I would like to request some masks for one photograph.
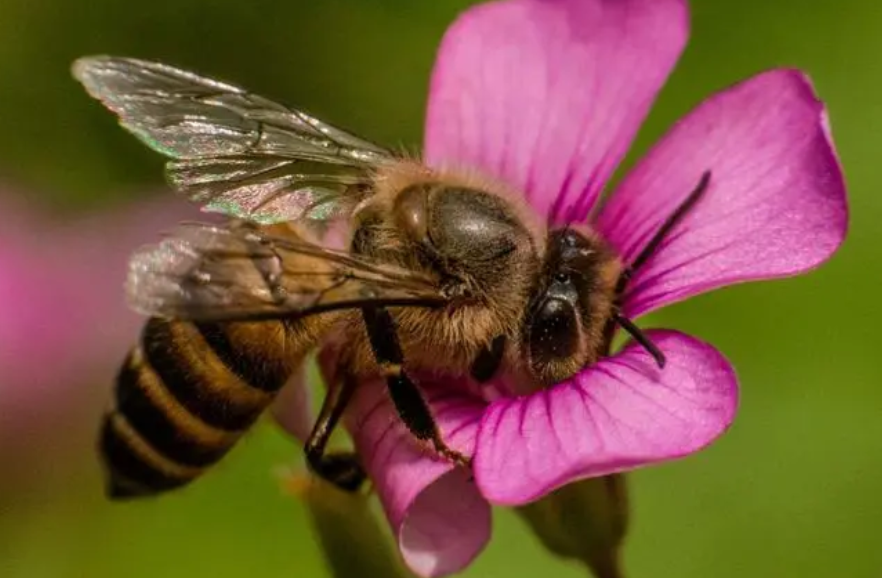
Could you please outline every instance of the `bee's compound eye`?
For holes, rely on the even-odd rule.
[[[577,313],[572,303],[567,300],[555,297],[550,297],[543,300],[534,311],[529,328],[529,343],[531,359],[542,364],[570,356],[574,353],[577,347],[579,336]]]

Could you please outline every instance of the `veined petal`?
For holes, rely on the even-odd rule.
[[[657,330],[646,333],[667,356],[666,368],[659,369],[652,357],[639,345],[631,343],[616,355],[602,360],[571,379],[526,397],[498,399],[489,406],[479,430],[474,463],[476,481],[482,494],[493,503],[515,505],[527,503],[575,479],[604,475],[687,455],[709,444],[727,428],[733,419],[737,404],[737,380],[731,367],[724,357],[711,346],[681,333]]]
[[[597,227],[629,263],[696,186],[704,170],[712,172],[708,189],[631,281],[625,301],[626,314],[635,316],[710,289],[738,282],[791,275],[811,269],[829,258],[845,238],[848,218],[844,181],[831,138],[824,106],[817,98],[807,78],[797,71],[783,69],[766,72],[711,97],[675,126],[622,183],[600,215]]]
[[[625,153],[657,93],[680,54],[688,36],[687,9],[682,0],[511,0],[482,4],[465,12],[447,31],[438,54],[430,88],[425,144],[426,161],[435,166],[457,165],[478,169],[524,191],[537,212],[555,222],[584,219],[605,183]]]
[[[432,455],[431,451],[420,447],[411,433],[406,430],[389,399],[382,381],[361,384],[353,400],[347,423],[355,441],[356,448],[373,483],[397,538],[402,555],[409,568],[420,576],[429,577],[441,576],[456,572],[466,567],[484,547],[490,536],[490,507],[477,491],[468,471]],[[484,404],[478,400],[446,391],[440,385],[421,382],[422,389],[430,401],[434,416],[448,444],[465,455],[471,455]]]

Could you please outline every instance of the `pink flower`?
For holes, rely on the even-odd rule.
[[[575,479],[608,474],[688,455],[714,441],[732,421],[737,405],[737,382],[731,366],[712,346],[676,331],[658,330],[648,333],[668,359],[661,371],[646,350],[633,343],[566,381],[530,395],[489,400],[456,383],[424,378],[422,382],[448,444],[473,458],[473,474],[419,450],[398,419],[380,383],[363,384],[353,402],[347,423],[395,532],[406,563],[422,576],[441,576],[462,569],[480,552],[490,536],[490,504],[518,505],[530,502]],[[480,5],[467,11],[449,29],[441,45],[431,83],[424,156],[429,165],[459,164],[477,168],[522,190],[533,207],[554,227],[587,220],[687,40],[687,8],[682,0],[510,0]],[[711,97],[678,122],[621,183],[591,223],[628,264],[695,187],[705,170],[712,173],[709,188],[629,283],[623,309],[630,318],[726,284],[798,274],[820,265],[841,245],[848,224],[844,185],[823,107],[805,76],[794,70],[767,71]]]
[[[85,216],[49,215],[7,188],[0,192],[0,368],[0,455],[27,447],[36,456],[34,444],[41,435],[57,435],[70,442],[71,429],[86,417],[88,407],[101,408],[99,396],[110,395],[113,377],[127,350],[135,343],[143,318],[128,310],[122,289],[130,253],[138,246],[153,240],[170,223],[199,214],[197,210],[166,192],[161,200],[145,201]],[[91,439],[98,414],[79,432]]]

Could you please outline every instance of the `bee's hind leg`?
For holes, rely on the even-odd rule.
[[[360,464],[356,454],[352,452],[325,452],[329,438],[340,419],[351,397],[356,384],[355,380],[347,376],[330,388],[322,406],[314,427],[305,445],[306,460],[311,470],[321,477],[343,490],[353,492],[358,490],[366,478],[366,474]]]
[[[430,443],[437,454],[454,463],[468,467],[471,463],[469,459],[446,444],[436,423],[427,402],[416,385],[403,370],[404,358],[393,319],[386,308],[374,307],[364,307],[362,311],[370,343],[378,364],[385,375],[388,391],[399,417],[408,429],[418,440]]]

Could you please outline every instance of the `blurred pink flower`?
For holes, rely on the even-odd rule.
[[[662,371],[645,350],[633,344],[554,387],[525,396],[488,399],[460,384],[425,377],[421,380],[448,444],[473,458],[473,474],[421,451],[400,423],[380,383],[363,384],[347,415],[347,424],[395,532],[406,564],[421,576],[438,576],[461,570],[478,554],[490,536],[490,504],[526,504],[575,479],[608,474],[687,455],[709,444],[731,424],[737,405],[737,382],[729,364],[713,347],[679,332],[655,330],[649,333],[668,359]],[[434,166],[450,163],[478,168],[522,190],[533,207],[554,226],[587,219],[687,41],[689,16],[683,0],[508,0],[480,5],[465,12],[449,29],[441,45],[431,83],[425,144],[425,160]],[[805,76],[796,70],[768,71],[712,96],[676,124],[622,182],[592,223],[628,264],[695,187],[704,171],[712,171],[709,189],[630,282],[623,306],[631,318],[723,285],[798,274],[820,265],[840,246],[847,228],[845,189],[823,107]]]
[[[31,446],[44,431],[66,432],[78,412],[95,405],[97,395],[109,394],[116,371],[127,350],[134,344],[143,319],[129,311],[124,301],[123,285],[129,255],[136,246],[153,241],[171,224],[198,214],[190,205],[164,191],[156,200],[147,200],[72,218],[48,214],[8,188],[0,191],[0,377],[0,455],[19,446]]]

